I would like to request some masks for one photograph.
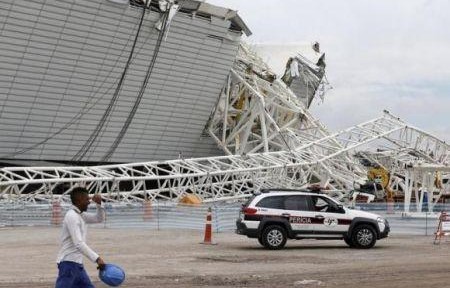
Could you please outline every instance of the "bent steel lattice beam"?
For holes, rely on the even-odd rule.
[[[87,167],[9,167],[0,169],[0,199],[8,201],[48,201],[54,197],[64,197],[76,185],[86,185],[91,192],[98,193],[112,201],[136,201],[162,199],[177,200],[186,193],[194,193],[206,200],[214,200],[244,196],[263,187],[299,187],[317,182],[335,192],[352,190],[354,182],[363,182],[366,178],[367,169],[351,154],[375,144],[388,151],[411,151],[415,154],[392,154],[399,164],[405,156],[419,154],[429,163],[443,163],[448,160],[449,146],[442,141],[402,121],[386,112],[383,116],[336,133],[331,133],[316,119],[281,81],[273,78],[267,65],[243,45],[237,60],[209,123],[208,131],[228,155],[224,156]]]
[[[131,201],[147,199],[177,199],[187,192],[196,193],[204,199],[216,200],[225,197],[235,197],[245,195],[260,188],[273,186],[298,187],[308,184],[314,176],[327,175],[331,182],[343,183],[348,182],[353,175],[348,175],[349,179],[335,172],[329,166],[338,165],[344,166],[349,163],[341,163],[335,158],[342,154],[406,128],[406,124],[388,114],[381,117],[303,145],[291,151],[282,151],[241,155],[235,155],[189,159],[88,167],[7,167],[0,170],[1,198],[8,200],[20,199],[26,201],[47,200],[54,196],[52,193],[59,187],[65,194],[77,185],[86,185],[92,192],[101,193],[106,198],[116,201]],[[341,148],[336,149],[336,140]]]

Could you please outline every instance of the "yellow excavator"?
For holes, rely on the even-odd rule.
[[[362,184],[356,186],[355,189],[351,195],[352,197],[351,201],[356,202],[365,202],[369,203],[377,199],[381,199],[386,197],[387,202],[393,202],[394,198],[394,193],[389,186],[390,180],[390,175],[386,168],[380,167],[374,167],[369,169],[367,173],[367,179],[366,183]],[[383,192],[382,196],[379,192]]]
[[[376,183],[379,183],[386,193],[386,198],[387,202],[393,202],[394,200],[394,193],[390,187],[389,188],[390,178],[390,173],[385,168],[381,167],[374,167],[369,170],[367,174],[369,182],[370,181],[372,181]]]

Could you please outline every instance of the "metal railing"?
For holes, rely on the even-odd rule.
[[[207,208],[212,207],[212,227],[214,232],[232,232],[235,228],[235,224],[240,208],[240,203],[222,204],[213,203],[194,206],[186,205],[178,205],[168,202],[165,203],[152,203],[151,208],[145,207],[143,203],[116,205],[105,204],[106,214],[106,222],[90,225],[96,228],[121,228],[164,229],[184,229],[203,230],[205,226]],[[450,211],[450,204],[439,204],[435,206],[433,212],[425,213],[413,213],[405,214],[403,204],[398,202],[389,211],[386,203],[372,203],[368,204],[358,204],[355,209],[376,213],[384,217],[389,221],[392,235],[432,235],[437,229],[439,211]],[[54,221],[61,222],[63,216],[70,206],[62,206],[60,212],[55,214],[53,205],[10,204],[0,206],[0,226],[14,227],[19,226],[57,226]]]

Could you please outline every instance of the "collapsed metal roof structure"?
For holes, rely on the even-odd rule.
[[[21,79],[33,80],[35,76],[24,77],[22,69],[35,65],[28,56],[38,41],[27,40],[22,63],[16,63],[16,76],[4,95],[1,118],[12,120],[0,124],[1,129],[9,131],[5,125],[22,125],[22,134],[8,136],[1,149],[13,160],[58,160],[79,165],[32,167],[4,167],[0,169],[0,201],[46,202],[56,198],[65,200],[73,187],[83,185],[111,201],[178,200],[188,193],[198,194],[205,202],[246,196],[262,188],[277,186],[292,188],[318,184],[337,198],[348,197],[356,183],[364,184],[369,168],[363,161],[383,167],[390,172],[389,189],[399,191],[408,197],[424,188],[414,199],[422,199],[425,191],[437,190],[429,200],[433,204],[449,189],[448,182],[440,181],[440,185],[430,185],[430,175],[413,177],[410,168],[421,164],[447,174],[450,148],[448,144],[386,112],[380,117],[338,132],[331,132],[307,110],[311,102],[321,91],[320,86],[325,81],[323,52],[312,62],[298,54],[290,58],[283,78],[278,78],[257,54],[239,40],[240,33],[251,33],[234,11],[195,1],[182,1],[180,7],[172,1],[164,2],[168,5],[164,10],[153,1],[132,7],[126,0],[123,5],[105,1],[95,7],[95,13],[116,13],[125,19],[146,19],[152,23],[146,28],[150,36],[145,40],[138,37],[139,32],[134,33],[143,55],[153,59],[150,64],[137,61],[139,54],[129,53],[130,63],[123,59],[126,72],[113,74],[115,64],[101,64],[113,68],[106,78],[117,85],[116,92],[95,94],[86,100],[75,95],[83,81],[79,69],[89,69],[78,64],[100,56],[88,55],[91,50],[83,47],[71,72],[66,70],[66,63],[55,63],[75,51],[61,44],[69,31],[62,29],[44,70],[44,77],[36,83],[20,83]],[[38,145],[27,142],[35,124],[40,121],[43,100],[49,97],[55,100],[61,97],[51,86],[64,81],[61,104],[47,111],[55,129],[47,129]],[[26,102],[29,95],[23,91],[36,92],[31,106],[17,106],[17,113],[29,109],[27,118],[22,121],[5,116],[13,105],[12,97],[17,96]],[[83,27],[83,18],[72,11],[91,11],[95,4],[85,0],[71,5],[65,21]],[[35,0],[32,5],[38,5],[43,12],[57,14],[67,10],[66,3],[47,3]],[[78,103],[82,109],[66,115],[59,115],[62,103],[69,107]],[[98,162],[128,160],[129,164],[81,165],[83,160]],[[120,21],[111,33],[111,46],[120,32],[127,37]],[[80,37],[96,46],[90,25]],[[17,56],[12,50],[16,44],[10,44],[9,53],[2,61],[11,64]],[[143,78],[149,83],[138,91],[133,87],[142,83],[127,74]],[[50,74],[68,72],[67,80],[50,79]],[[10,1],[10,11],[22,5]],[[12,30],[7,30],[8,40],[16,37]],[[11,12],[7,22],[12,24],[16,14]],[[122,108],[127,111],[121,117],[114,117]],[[91,85],[93,90],[102,88],[94,81]],[[91,121],[82,124],[83,117],[92,117]],[[91,111],[82,105],[96,105]],[[155,127],[165,127],[157,134]],[[27,32],[34,37],[37,30]],[[121,49],[127,46],[129,41],[124,41]],[[154,71],[143,73],[150,66]],[[140,139],[133,142],[133,134]],[[156,135],[162,136],[154,143]],[[208,22],[203,22],[202,17],[208,18]],[[199,31],[191,31],[194,25]]]

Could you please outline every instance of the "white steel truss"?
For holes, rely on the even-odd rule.
[[[342,175],[332,168],[336,165],[344,167],[350,163],[340,163],[339,155],[350,151],[381,138],[388,138],[391,134],[406,129],[407,125],[386,112],[382,117],[352,127],[298,147],[290,151],[283,151],[201,158],[101,166],[83,167],[8,167],[0,169],[0,182],[1,196],[4,200],[47,201],[54,197],[53,191],[60,190],[64,195],[77,185],[85,185],[94,193],[102,193],[103,197],[115,201],[127,201],[165,199],[177,200],[186,193],[194,193],[206,200],[216,200],[228,197],[237,197],[248,194],[263,187],[281,186],[286,187],[300,187],[312,182],[314,178],[326,175],[329,184],[338,187],[336,183],[348,183],[359,179],[351,179],[355,175]]]
[[[195,193],[205,201],[211,201],[244,196],[265,187],[297,188],[314,183],[319,183],[338,198],[353,189],[354,182],[365,182],[367,170],[352,154],[375,144],[380,149],[394,152],[392,158],[399,161],[386,167],[390,172],[394,167],[404,176],[404,167],[397,163],[407,163],[402,158],[420,154],[425,162],[441,164],[448,160],[449,146],[435,137],[409,125],[385,111],[383,116],[336,133],[331,133],[317,120],[309,112],[284,83],[274,77],[267,65],[243,45],[207,128],[210,134],[228,155],[224,156],[89,167],[8,167],[0,169],[0,201],[49,201],[54,197],[67,199],[67,193],[76,186],[84,185],[93,193],[101,193],[104,198],[113,201],[134,201],[167,199],[177,201],[187,193]]]
[[[409,214],[413,196],[415,200],[415,213],[428,212],[433,212],[433,209],[443,195],[449,196],[450,192],[450,166],[448,165],[425,164],[420,162],[415,163],[406,168],[405,179],[405,201],[404,212]]]
[[[426,167],[448,167],[450,160],[450,146],[443,141],[415,127],[409,126],[398,134],[397,140],[393,141],[393,135],[391,135],[389,145],[384,146],[377,152],[362,151],[358,154],[372,163],[384,168],[391,174],[389,188],[398,196],[404,196],[405,203],[410,203],[412,195],[419,195],[419,198],[415,197],[417,206],[419,201],[423,201],[423,195],[417,189],[422,190],[421,187],[426,186],[427,191],[435,191],[429,194],[434,196],[430,198],[430,204],[427,209],[432,209],[434,205],[446,191],[444,185],[432,188],[428,186],[429,182],[423,175],[416,177],[419,172],[412,173],[411,167],[419,165]],[[405,205],[405,212],[409,212],[409,204]],[[441,170],[437,169],[434,174],[439,173]],[[415,192],[410,190],[416,187]],[[427,180],[423,184],[422,180]]]
[[[246,46],[242,45],[236,62],[214,112],[209,122],[208,131],[227,155],[286,150],[290,151],[294,147],[298,147],[332,135],[326,146],[314,145],[310,153],[311,157],[323,155],[330,152],[322,150],[335,149],[342,152],[345,148],[320,122],[312,116],[306,108],[304,103],[298,99],[284,83],[275,78],[269,67],[254,53]],[[447,158],[446,150],[448,146],[444,142],[421,130],[408,125],[405,128],[380,139],[375,147],[383,151],[375,155],[390,155],[388,163],[378,157],[370,159],[372,163],[376,163],[390,172],[390,191],[399,186],[405,187],[405,165],[418,157],[427,163],[442,164]],[[363,182],[370,167],[362,167],[351,154],[338,152],[335,157],[331,158],[314,168],[314,176],[316,180],[320,181],[322,186],[328,186],[334,189],[351,189],[351,182]],[[381,199],[385,197],[385,191],[376,194]],[[362,153],[368,158],[368,153]],[[308,174],[307,170],[302,173]]]
[[[208,125],[208,132],[217,142],[220,147],[229,155],[288,150],[322,138],[331,134],[319,120],[314,118],[304,105],[286,85],[283,81],[277,79],[266,63],[261,60],[258,56],[245,45],[241,45],[237,58]]]
[[[238,154],[259,153],[275,151],[289,151],[332,135],[319,120],[313,117],[300,99],[279,79],[271,72],[270,67],[249,48],[243,44],[240,48],[235,64],[231,72],[207,127],[210,135],[224,151],[228,155]],[[364,178],[366,173],[349,153],[338,153],[339,155],[316,168],[313,173],[317,180],[333,189],[348,189],[356,179]],[[329,153],[331,148],[338,151],[344,148],[339,141],[332,137],[327,140],[326,146],[314,146],[309,154],[313,157]],[[333,184],[330,184],[329,175],[333,175]],[[307,176],[312,172],[300,171]],[[298,169],[303,170],[308,168],[301,167]]]

